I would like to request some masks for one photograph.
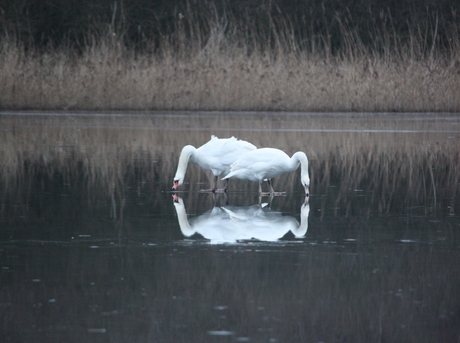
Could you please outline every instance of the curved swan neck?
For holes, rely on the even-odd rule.
[[[174,203],[178,219],[179,224],[181,231],[184,235],[188,237],[194,235],[195,231],[190,225],[188,221],[188,219],[185,207],[181,198],[179,198],[179,201]]]
[[[299,163],[301,166],[301,172],[302,174],[306,172],[308,172],[308,159],[305,153],[298,151],[291,157],[291,162],[294,162],[297,168]]]
[[[195,151],[197,149],[193,146],[191,145],[187,145],[183,147],[183,148],[180,155],[178,165],[174,179],[175,180],[179,180],[179,184],[182,184],[182,182],[186,172],[189,160],[192,155]]]

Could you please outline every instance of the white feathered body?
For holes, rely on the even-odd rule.
[[[214,176],[227,175],[230,171],[230,165],[237,159],[244,154],[250,151],[258,149],[254,145],[246,141],[237,139],[235,137],[220,139],[215,136],[212,136],[211,140],[194,151],[190,157],[189,162],[197,165],[212,172]]]
[[[174,179],[180,185],[182,184],[184,179],[187,168],[189,162],[199,166],[203,169],[211,171],[215,177],[222,175],[224,176],[228,174],[230,170],[230,165],[238,158],[249,151],[257,149],[257,147],[246,141],[238,139],[234,137],[221,139],[213,135],[209,141],[197,149],[191,145],[187,145],[182,149],[178,165]]]
[[[297,153],[291,158],[286,153],[281,150],[272,148],[264,148],[248,152],[235,161],[231,166],[230,173],[224,178],[229,178],[233,177],[256,182],[259,181],[274,178],[284,173],[291,172],[297,169],[301,162],[298,158],[294,158]]]

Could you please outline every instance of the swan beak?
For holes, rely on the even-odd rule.
[[[179,203],[179,198],[177,194],[173,194],[173,200],[175,203]]]
[[[305,190],[305,196],[308,197],[309,197],[309,186],[304,186]]]
[[[175,180],[172,187],[173,190],[177,190],[179,186],[179,181],[177,180]]]

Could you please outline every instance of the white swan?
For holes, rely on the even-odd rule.
[[[259,193],[262,195],[279,195],[280,193],[274,191],[271,183],[271,179],[285,173],[295,171],[301,165],[301,182],[305,190],[305,195],[309,197],[309,190],[310,180],[308,170],[308,159],[305,153],[298,151],[291,157],[281,150],[272,148],[262,148],[256,150],[250,151],[241,156],[231,165],[230,172],[221,180],[226,180],[230,178],[235,178],[259,182]],[[266,193],[262,192],[262,181],[267,180],[270,187],[270,192]]]
[[[198,148],[191,145],[186,145],[181,152],[176,172],[172,189],[177,190],[179,186],[183,184],[184,179],[188,164],[188,162],[192,163],[212,172],[214,176],[214,184],[212,189],[203,191],[217,191],[217,180],[219,175],[223,174],[224,176],[228,174],[230,170],[230,166],[238,157],[247,152],[257,149],[254,145],[246,141],[238,139],[234,137],[222,139],[212,135],[210,141]],[[227,190],[228,184],[227,180],[224,190]]]
[[[293,217],[257,205],[241,207],[237,206],[231,206],[215,207],[203,214],[189,219],[182,199],[176,195],[173,198],[180,228],[184,236],[189,237],[197,233],[214,243],[234,243],[238,241],[255,239],[263,241],[276,241],[283,237],[290,231],[298,238],[304,237],[308,229],[308,219],[310,210],[307,197],[301,207],[300,218],[300,223]]]

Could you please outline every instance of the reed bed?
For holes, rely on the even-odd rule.
[[[296,37],[288,23],[271,27],[268,33],[272,38],[269,44],[255,32],[243,33],[241,27],[232,27],[220,19],[209,19],[204,30],[193,23],[202,19],[191,13],[178,24],[174,35],[159,36],[159,41],[138,51],[125,45],[122,36],[114,27],[102,34],[91,34],[79,51],[65,45],[58,48],[35,48],[7,35],[0,38],[0,109],[17,110],[31,109],[50,110],[244,110],[297,111],[398,111],[404,112],[423,111],[460,111],[460,48],[460,41],[453,28],[448,47],[430,44],[426,37],[414,34],[400,43],[381,43],[371,46],[365,45],[358,34],[343,24],[341,31],[341,47],[332,53],[332,47],[325,44],[306,47],[299,43],[302,39],[311,42],[312,36]],[[385,32],[373,38],[377,41],[398,42],[402,39],[394,33]],[[427,28],[430,32],[429,37],[436,36],[435,28]]]

